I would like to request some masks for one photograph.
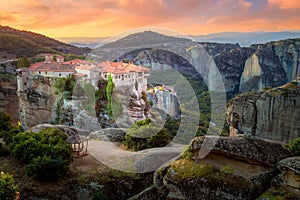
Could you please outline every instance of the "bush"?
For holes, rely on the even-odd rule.
[[[70,144],[66,142],[67,136],[62,132],[56,129],[49,128],[51,129],[44,129],[38,133],[28,132],[24,133],[20,133],[13,137],[13,141],[10,146],[11,151],[13,156],[15,156],[18,160],[23,161],[26,165],[26,173],[31,176],[35,178],[44,179],[48,180],[53,179],[60,177],[64,175],[68,169],[69,164],[72,162],[72,150]]]
[[[127,147],[136,151],[155,147],[160,147],[164,146],[168,144],[170,140],[169,134],[165,128],[162,128],[162,129],[153,123],[152,124],[150,119],[146,119],[144,120],[138,121],[129,129],[125,135],[125,139],[122,143]]]
[[[288,146],[289,149],[296,155],[300,155],[300,137],[296,139],[295,140],[290,142]]]
[[[3,200],[15,200],[17,196],[17,188],[15,184],[14,180],[12,176],[6,173],[2,172],[1,171],[0,178],[0,199]]]
[[[193,155],[193,153],[191,151],[189,146],[186,146],[183,150],[182,155],[181,153],[181,157],[187,159],[191,159]]]
[[[0,130],[7,131],[10,129],[11,122],[10,120],[10,116],[5,113],[2,111],[0,111]]]

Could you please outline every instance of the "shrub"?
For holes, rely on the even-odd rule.
[[[300,155],[300,137],[296,139],[295,140],[290,142],[288,146],[289,149],[296,155]]]
[[[2,111],[0,111],[0,130],[8,131],[10,128],[11,123],[10,118],[11,117]]]
[[[2,172],[1,171],[0,178],[0,199],[7,200],[15,200],[17,195],[17,188],[14,181],[13,176],[10,175],[6,173]]]
[[[24,133],[20,133],[13,137],[13,141],[10,146],[13,157],[14,156],[19,160],[24,162],[26,165],[26,173],[31,176],[35,178],[42,178],[48,180],[57,178],[64,175],[67,171],[68,167],[72,160],[72,150],[70,144],[66,142],[67,136],[62,132],[56,129],[49,128],[51,129],[44,129],[38,133],[28,132]]]
[[[182,155],[181,153],[181,157],[187,159],[191,159],[193,155],[193,153],[191,151],[189,146],[186,146],[183,150]]]
[[[232,168],[229,164],[226,164],[226,165],[220,168],[220,172],[224,174],[234,174],[234,170]]]
[[[164,146],[168,144],[170,140],[169,134],[165,128],[162,128],[162,129],[153,123],[151,123],[151,119],[147,119],[139,121],[138,121],[129,129],[125,135],[125,140],[124,138],[123,144],[129,148],[135,150],[135,151],[156,147],[160,147]]]

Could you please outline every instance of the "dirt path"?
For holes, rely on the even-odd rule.
[[[84,161],[87,165],[87,169],[97,164],[96,160],[97,161],[117,170],[135,173],[142,173],[154,171],[163,164],[173,158],[177,156],[182,152],[183,146],[181,145],[175,145],[168,147],[155,148],[147,149],[142,151],[134,152],[123,150],[118,147],[113,143],[105,141],[94,140],[90,140],[88,147],[88,153],[95,159],[88,158]]]

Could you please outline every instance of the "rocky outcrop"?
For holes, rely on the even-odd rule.
[[[188,150],[180,157],[164,165],[155,172],[154,179],[154,184],[158,192],[156,194],[162,199],[254,199],[270,187],[272,178],[277,175],[276,162],[293,154],[289,151],[278,144],[252,137],[235,137],[231,138],[219,137],[208,137],[203,137],[195,138],[191,143]],[[202,150],[208,150],[209,152],[204,158],[198,157]],[[150,188],[144,193],[138,195],[148,195],[154,190]]]
[[[39,124],[46,123],[50,123],[54,121],[56,117],[55,114],[56,99],[54,93],[54,89],[52,86],[52,80],[48,79],[41,80],[34,80],[34,87],[28,89],[23,92],[18,92],[19,102],[19,114],[22,127],[26,130],[27,129]]]
[[[253,135],[262,138],[286,143],[295,139],[300,136],[299,130],[300,126],[298,122],[300,119],[300,80],[297,79],[281,87],[267,90],[242,94],[233,99],[227,106],[227,121],[230,125],[230,132],[232,136],[240,133]]]
[[[145,104],[147,103],[143,100],[142,96],[137,90],[133,89],[130,94],[130,97],[128,107],[129,114],[133,121],[134,121],[147,118],[150,116],[150,107]]]
[[[288,39],[274,42],[270,42],[265,44],[253,45],[250,47],[256,49],[255,53],[246,61],[242,78],[241,76],[240,92],[255,90],[261,90],[267,86],[277,87],[291,81],[296,78],[300,75],[300,68],[299,64],[300,56],[300,39]]]
[[[285,185],[295,188],[295,190],[298,190],[299,195],[300,193],[300,156],[296,156],[298,157],[292,157],[281,160],[278,164],[278,166],[282,173],[281,177],[283,180]]]
[[[54,128],[59,130],[62,131],[69,136],[77,136],[75,135],[88,136],[89,134],[89,132],[85,130],[74,127],[67,126],[63,125],[59,125],[45,124],[41,124],[34,126],[27,130],[27,132],[29,132],[31,131],[36,133],[44,129],[50,128]]]
[[[280,174],[275,177],[272,181],[272,187],[263,193],[257,200],[276,199],[299,199],[300,195],[300,157],[298,156],[296,157],[292,157],[286,158],[282,160],[278,163],[278,167],[281,172]]]
[[[18,107],[19,107],[18,103],[17,88],[16,79],[5,75],[3,75],[0,79],[0,110],[1,110],[10,115],[10,116],[12,123],[17,124],[18,120]]]
[[[124,139],[126,133],[126,129],[118,128],[104,128],[106,129],[101,129],[101,130],[90,133],[89,136],[90,139],[94,139],[98,140],[114,142],[122,142]]]

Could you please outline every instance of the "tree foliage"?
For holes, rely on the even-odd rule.
[[[74,76],[70,75],[66,76],[68,77],[57,78],[55,81],[54,87],[56,88],[56,94],[61,93],[63,93],[65,98],[70,99],[72,95],[74,86],[75,84],[75,80]]]
[[[0,199],[3,200],[15,200],[17,196],[17,190],[18,190],[12,175],[11,175],[7,173],[1,172],[0,177]]]
[[[295,155],[299,156],[300,154],[300,137],[299,137],[293,141],[290,142],[288,146],[288,147]]]
[[[106,95],[108,102],[107,110],[108,114],[111,118],[113,118],[112,107],[112,95],[114,87],[113,78],[112,80],[112,76],[110,73],[108,76],[106,90]]]
[[[20,59],[19,59],[18,63],[17,68],[26,68],[30,66],[30,62],[28,58],[25,56],[24,56]]]
[[[5,113],[6,112],[0,111],[0,130],[7,131],[10,129],[11,122],[10,117],[10,116]]]
[[[56,129],[48,128],[50,129],[45,129],[37,133],[32,132],[28,132],[20,133],[13,137],[13,142],[9,145],[13,156],[14,156],[19,160],[25,163],[26,171],[27,174],[35,178],[48,180],[57,178],[64,175],[67,171],[68,167],[72,160],[72,150],[70,144],[66,142],[67,136],[62,132]]]
[[[135,122],[132,126],[127,132],[124,139],[123,144],[129,148],[135,150],[135,151],[156,147],[162,147],[168,144],[170,140],[169,134],[165,128],[161,128],[155,124],[151,122],[151,119],[144,119],[146,120],[142,120]]]

